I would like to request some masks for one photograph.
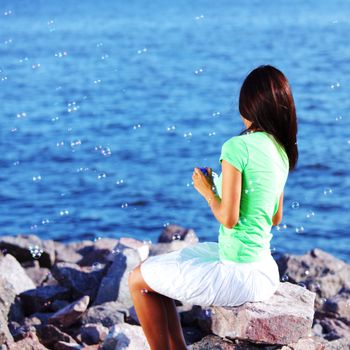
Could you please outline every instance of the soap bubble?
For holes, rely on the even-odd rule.
[[[98,262],[94,262],[91,267],[92,270],[95,271],[101,270],[104,266],[102,266],[104,265]]]
[[[304,228],[305,227],[302,226],[298,227],[295,229],[296,233],[300,233],[304,232]]]
[[[325,188],[323,192],[325,196],[327,196],[333,193],[332,189],[330,188]]]
[[[294,202],[293,201],[291,205],[293,209],[298,209],[300,205],[299,202],[295,201]]]
[[[31,255],[34,259],[39,259],[41,256],[43,252],[43,249],[41,248],[37,245],[29,245],[29,247],[28,248]]]
[[[313,218],[315,215],[316,214],[312,211],[308,211],[306,215],[306,218]]]
[[[285,274],[281,277],[281,281],[284,282],[288,281],[289,279],[288,275],[286,274]]]

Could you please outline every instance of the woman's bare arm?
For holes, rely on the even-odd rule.
[[[284,191],[283,191],[280,196],[279,202],[279,206],[277,211],[274,216],[273,215],[272,222],[273,226],[279,225],[282,220],[283,212],[283,203]]]
[[[221,199],[213,193],[215,192],[210,193],[208,197],[210,198],[209,204],[212,211],[217,220],[226,227],[230,228],[234,227],[237,223],[239,218],[239,212],[241,195],[242,177],[241,173],[232,165],[223,158],[222,163],[222,195]]]

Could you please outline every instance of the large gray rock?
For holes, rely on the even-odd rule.
[[[97,296],[92,305],[98,305],[110,301],[117,301],[123,304],[127,307],[131,307],[133,304],[128,284],[128,275],[141,261],[138,251],[133,248],[130,248],[123,244],[118,243],[115,249],[117,249],[118,253],[114,255],[114,260],[107,273],[103,278],[98,291]]]
[[[32,289],[36,287],[33,281],[31,280],[15,257],[10,254],[7,254],[4,256],[0,254],[0,276],[13,286],[17,295],[27,290]]]
[[[0,313],[0,346],[6,342],[8,341],[12,341],[14,340],[12,334],[11,334],[7,324],[7,320],[1,312]]]
[[[25,310],[27,315],[37,312],[46,310],[50,310],[50,306],[53,301],[59,299],[70,299],[70,289],[60,286],[45,286],[25,291],[19,295],[23,306]]]
[[[110,328],[109,332],[102,345],[102,349],[105,350],[149,350],[150,348],[141,326],[134,325],[130,325],[125,323],[115,325]]]
[[[98,289],[103,276],[106,271],[106,266],[98,264],[98,265],[89,267],[85,266],[80,266],[76,264],[72,263],[67,263],[61,262],[55,264],[51,270],[52,274],[59,284],[72,290],[73,298],[77,298],[83,295],[89,295],[92,300],[95,298]]]
[[[38,236],[34,235],[18,235],[14,236],[4,236],[0,237],[0,249],[6,249],[7,253],[13,255],[20,263],[30,261],[34,259],[29,246],[33,247],[37,246],[44,251],[40,254],[37,254],[36,257],[42,267],[46,267],[50,268],[53,264],[55,260],[55,251],[54,242],[51,240],[41,240]]]
[[[109,328],[115,324],[123,323],[129,315],[129,310],[122,304],[116,301],[112,301],[110,302],[106,302],[102,304],[94,306],[91,306],[83,316],[81,320],[83,324],[94,323],[100,323],[104,326]]]
[[[52,348],[57,342],[62,341],[69,342],[67,343],[77,344],[77,342],[68,334],[64,332],[57,327],[51,324],[49,324],[40,328],[39,337],[42,344],[49,348]]]
[[[56,262],[68,262],[75,263],[81,266],[90,266],[96,263],[100,263],[104,264],[109,261],[108,257],[112,252],[114,248],[119,241],[118,239],[108,238],[101,238],[94,241],[84,240],[85,241],[71,242],[66,244],[58,242],[55,242],[56,258]]]
[[[350,334],[350,288],[342,288],[336,295],[329,298],[324,302],[320,311],[326,314],[331,317],[337,318],[343,320],[349,327],[349,336]]]
[[[90,299],[89,296],[86,295],[78,300],[66,306],[62,309],[56,312],[49,318],[48,322],[51,324],[57,325],[65,328],[70,326],[76,323],[83,315],[86,311],[88,307]]]
[[[50,350],[41,344],[35,332],[28,332],[25,338],[17,342],[8,342],[7,344],[9,348],[9,350]]]
[[[315,294],[302,287],[287,282],[281,283],[274,295],[268,300],[261,302],[247,302],[240,306],[232,307],[220,307],[212,306],[210,314],[208,318],[208,328],[215,334],[223,338],[240,339],[247,340],[256,343],[276,344],[287,345],[311,334],[311,328],[313,323]]]
[[[96,323],[92,323],[90,324],[85,324],[85,325],[81,327],[81,337],[83,342],[90,345],[97,344],[98,344],[104,341],[109,332],[108,328],[99,323],[95,324]]]
[[[285,254],[278,259],[277,262],[281,276],[286,276],[289,282],[296,283],[304,283],[308,289],[316,293],[317,293],[315,307],[317,309],[323,305],[322,299],[331,297],[338,293],[343,288],[350,288],[350,265],[345,262],[322,250],[317,248],[315,248],[303,255],[295,255]]]

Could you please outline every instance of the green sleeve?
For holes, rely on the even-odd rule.
[[[222,146],[221,151],[220,158],[219,160],[221,164],[222,159],[224,159],[236,168],[238,171],[243,172],[243,171],[247,165],[248,161],[248,152],[247,147],[245,143],[240,136],[234,136],[226,141]]]

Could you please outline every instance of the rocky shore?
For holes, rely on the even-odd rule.
[[[51,240],[43,240],[34,235],[0,236],[0,350],[50,349],[59,350],[77,349],[96,350],[138,350],[149,349],[144,334],[137,317],[128,288],[128,273],[148,256],[166,253],[198,242],[198,238],[193,230],[170,224],[161,232],[157,244],[125,237],[119,239],[103,238],[92,241],[85,240],[66,244]],[[280,285],[274,296],[265,302],[247,303],[237,307],[203,307],[176,301],[188,348],[192,350],[206,349],[245,350],[251,349],[282,350],[323,350],[350,349],[350,265],[317,247],[302,255],[272,253],[279,266]]]

